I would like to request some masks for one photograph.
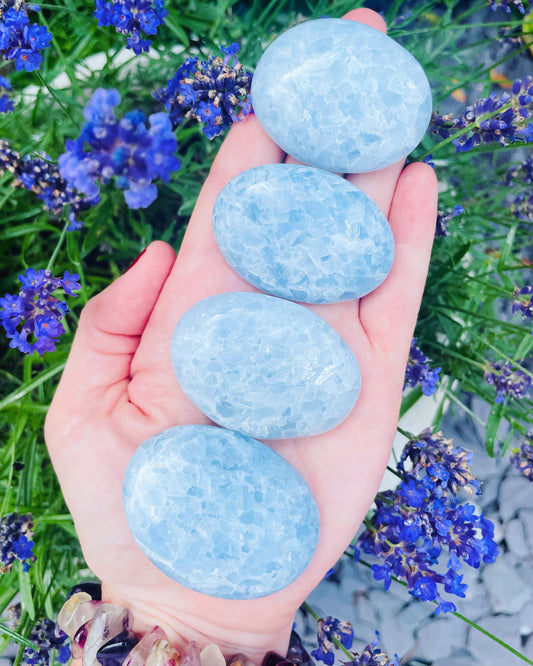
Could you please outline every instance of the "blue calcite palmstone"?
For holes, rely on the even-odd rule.
[[[262,127],[284,151],[306,164],[333,171],[356,173],[374,171],[406,157],[420,142],[429,124],[432,108],[430,86],[422,68],[412,55],[399,44],[378,30],[357,22],[341,19],[318,19],[297,25],[281,35],[268,47],[258,63],[252,82],[251,94],[254,111]]]
[[[309,303],[332,303],[358,298],[372,291],[385,279],[392,265],[394,250],[393,236],[387,220],[378,207],[368,196],[348,181],[327,171],[300,165],[271,164],[250,169],[233,178],[218,195],[213,209],[213,229],[216,242],[227,262],[246,281],[265,292],[291,300]]]
[[[226,428],[260,439],[280,439],[321,434],[340,424],[353,408],[360,390],[360,372],[356,358],[343,339],[322,319],[303,305],[260,293],[232,292],[206,298],[193,306],[179,320],[172,337],[171,354],[173,368],[181,388],[194,404],[214,422]]]
[[[267,595],[284,588],[303,572],[315,551],[319,532],[319,513],[311,491],[302,477],[287,461],[266,445],[237,433],[213,426],[190,425],[170,428],[145,441],[134,454],[127,468],[123,485],[123,501],[128,524],[137,543],[146,556],[170,578],[189,588],[212,596],[233,599],[250,599]]]

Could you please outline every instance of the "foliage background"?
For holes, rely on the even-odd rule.
[[[63,151],[66,138],[77,137],[83,121],[82,110],[96,87],[117,88],[122,95],[121,112],[139,107],[148,114],[159,110],[150,92],[165,84],[188,54],[207,56],[237,40],[243,46],[238,57],[251,72],[267,44],[278,34],[303,18],[336,17],[362,4],[384,12],[391,36],[408,48],[422,64],[432,85],[435,108],[458,115],[473,100],[510,89],[510,82],[532,71],[526,33],[533,28],[517,9],[491,11],[486,0],[431,2],[294,1],[166,0],[170,14],[154,39],[153,57],[117,64],[116,57],[126,43],[112,28],[99,28],[88,0],[62,0],[44,4],[36,19],[54,34],[51,47],[43,51],[45,62],[38,72],[16,72],[6,63],[0,64],[0,74],[10,76],[16,101],[15,111],[0,117],[0,135],[22,154],[47,154],[54,162]],[[121,274],[150,241],[161,238],[178,249],[189,215],[222,138],[208,141],[197,124],[185,123],[176,130],[182,167],[167,185],[158,182],[159,197],[147,210],[129,210],[120,192],[109,186],[102,189],[102,203],[82,215],[83,229],[66,233],[66,222],[43,211],[42,203],[27,190],[13,190],[9,172],[0,177],[0,293],[17,293],[17,277],[28,267],[51,268],[56,276],[67,270],[81,275],[82,290],[77,299],[68,299],[71,312],[64,321],[69,330],[53,354],[23,356],[0,335],[0,462],[1,514],[31,512],[35,520],[35,562],[28,573],[14,569],[0,576],[0,612],[8,608],[16,594],[22,590],[23,612],[17,631],[27,636],[35,617],[54,617],[68,589],[87,573],[72,524],[47,454],[42,431],[44,417],[66,359],[79,314],[87,300]],[[449,222],[449,235],[436,239],[427,286],[416,332],[420,347],[441,370],[440,393],[457,410],[467,410],[469,391],[493,405],[486,425],[486,442],[489,455],[500,455],[520,442],[531,427],[531,401],[528,397],[495,403],[495,390],[485,382],[483,370],[487,362],[504,359],[520,362],[523,371],[531,378],[531,322],[511,313],[513,290],[531,283],[531,216],[520,220],[511,208],[516,195],[530,192],[530,184],[516,179],[510,187],[503,182],[506,172],[532,154],[528,144],[488,144],[462,154],[429,133],[410,159],[421,159],[432,152],[440,183],[440,210],[446,215],[459,203],[465,211]],[[406,391],[402,412],[422,397],[420,388]],[[102,54],[102,66],[90,72],[82,63],[96,53]],[[6,634],[0,638],[0,653],[10,639]],[[440,408],[433,425],[438,426],[443,412]]]

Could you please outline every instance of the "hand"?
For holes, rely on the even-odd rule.
[[[268,442],[305,477],[318,503],[322,522],[318,548],[307,570],[287,588],[267,597],[245,602],[211,598],[178,585],[159,571],[137,547],[127,525],[121,499],[123,473],[134,451],[147,438],[173,425],[209,422],[183,394],[172,371],[169,355],[171,334],[179,318],[194,302],[219,292],[255,290],[228,268],[214,241],[211,228],[211,211],[217,193],[232,177],[250,167],[282,161],[282,153],[265,134],[252,115],[231,128],[201,192],[178,257],[169,245],[155,241],[129,271],[89,302],[83,311],[69,359],[46,421],[46,437],[50,453],[77,530],[87,563],[103,583],[103,599],[131,609],[137,631],[146,631],[158,623],[177,647],[185,641],[196,640],[201,647],[215,641],[226,655],[242,651],[257,663],[270,648],[284,654],[296,609],[347,547],[371,504],[387,463],[396,427],[408,352],[426,277],[436,218],[436,180],[432,168],[419,162],[402,169],[401,162],[378,172],[349,176],[349,180],[365,191],[389,218],[395,238],[395,259],[390,275],[378,289],[358,301],[309,307],[335,328],[354,351],[360,363],[363,384],[357,406],[342,424],[326,434],[309,438]],[[383,20],[371,10],[357,9],[345,16],[385,30]]]

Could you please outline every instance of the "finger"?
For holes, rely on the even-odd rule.
[[[215,242],[212,229],[212,209],[217,195],[225,184],[236,175],[247,169],[264,164],[280,162],[282,152],[265,133],[254,116],[250,116],[233,125],[216,158],[198,199],[175,265],[149,321],[146,337],[142,340],[133,368],[135,374],[147,369],[156,367],[169,377],[167,384],[177,386],[173,374],[169,370],[169,353],[172,330],[179,318],[188,308],[201,299],[221,292],[254,290],[251,286],[236,274],[227,264]]]
[[[373,10],[366,8],[359,8],[350,11],[343,16],[344,19],[351,20],[363,23],[384,33],[387,33],[386,23],[382,16]]]
[[[432,167],[422,163],[413,163],[402,172],[395,191],[390,213],[390,221],[395,243],[395,254],[392,269],[385,281],[372,293],[360,300],[359,314],[361,323],[371,343],[386,353],[392,355],[399,349],[408,350],[420,305],[429,263],[434,235],[437,210],[437,181]],[[405,365],[405,356],[396,354],[393,360],[397,363]]]
[[[72,409],[77,404],[83,407],[82,413],[86,413],[92,403],[101,403],[100,394],[106,393],[106,408],[111,410],[119,394],[124,391],[130,376],[130,364],[157,299],[174,263],[176,256],[172,248],[164,242],[155,242],[148,246],[137,262],[124,274],[103,291],[89,301],[82,312],[70,355],[51,408],[53,414],[56,404],[69,404]]]
[[[246,170],[260,165],[281,162],[282,151],[270,138],[262,128],[256,117],[252,115],[233,125],[215,159],[197,202],[180,251],[180,257],[175,271],[180,271],[182,266],[182,255],[193,256],[193,262],[195,256],[207,248],[215,247],[211,222],[212,210],[216,197],[220,191],[233,177]]]
[[[352,174],[346,177],[350,182],[361,190],[371,199],[377,204],[383,214],[388,218],[390,213],[390,208],[398,179],[402,171],[405,160],[402,160],[378,171],[358,174]]]

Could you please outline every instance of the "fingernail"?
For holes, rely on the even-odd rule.
[[[147,249],[146,247],[133,261],[128,268],[126,272],[130,270],[140,259],[145,253]]]

